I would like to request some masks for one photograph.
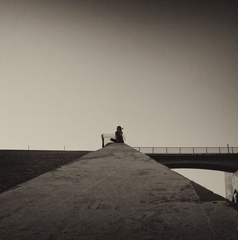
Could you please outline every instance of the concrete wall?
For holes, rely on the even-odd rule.
[[[213,240],[238,240],[238,212],[229,202],[198,185],[145,155],[122,143],[117,143],[88,154],[77,160],[52,171],[48,172],[22,184],[15,188],[0,194],[0,240],[7,240],[40,240],[44,239],[53,240],[74,239],[87,240],[117,240],[121,239],[128,240],[156,240],[160,239],[167,240],[202,240],[206,239]]]
[[[238,192],[238,171],[234,172],[236,173],[225,173],[225,180],[226,194],[226,198],[231,201],[232,201],[233,195],[234,190],[236,189]]]

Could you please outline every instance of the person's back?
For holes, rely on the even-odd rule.
[[[123,137],[123,133],[121,128],[117,129],[117,131],[115,133],[115,137],[118,143],[123,143],[124,142]]]

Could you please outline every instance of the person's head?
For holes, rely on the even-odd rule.
[[[118,126],[117,129],[117,131],[121,131],[123,128],[120,126]]]

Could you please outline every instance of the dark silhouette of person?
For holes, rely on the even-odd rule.
[[[119,127],[118,125],[117,130],[115,133],[115,139],[113,138],[109,139],[113,142],[116,143],[124,143],[123,136],[123,132],[122,131],[123,129],[120,125]]]
[[[233,195],[233,202],[237,204],[238,202],[238,193],[236,189],[235,188]]]

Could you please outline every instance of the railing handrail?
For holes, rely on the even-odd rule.
[[[233,154],[238,153],[238,147],[232,147],[228,146],[226,147],[132,147],[135,149],[141,152],[149,154]]]

